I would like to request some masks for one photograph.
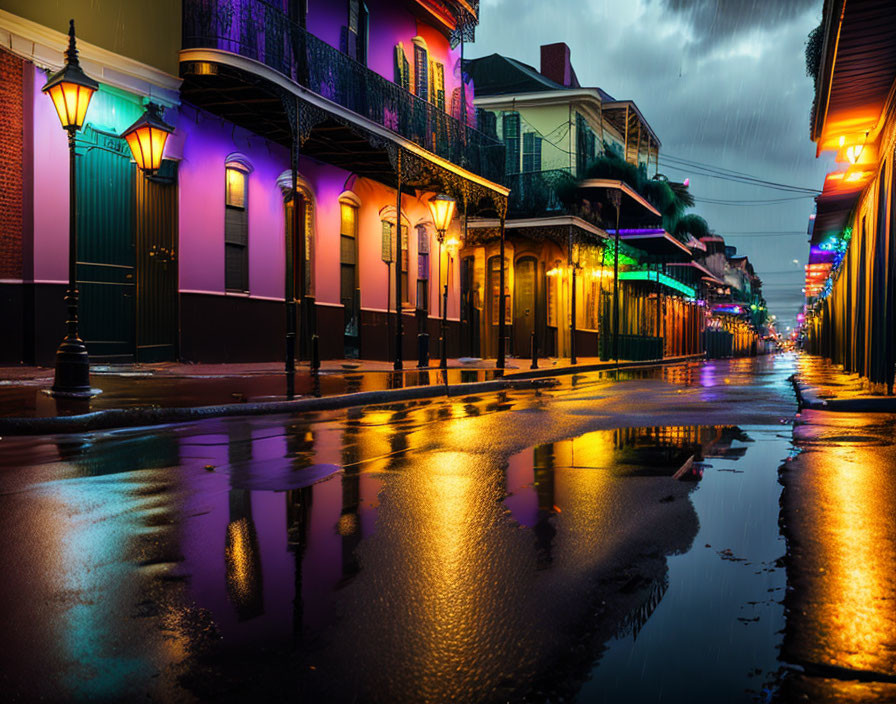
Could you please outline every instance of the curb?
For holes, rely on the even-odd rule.
[[[35,435],[51,435],[190,422],[214,418],[326,411],[384,403],[445,397],[463,396],[507,390],[520,390],[550,387],[556,385],[549,377],[565,376],[582,373],[658,367],[703,359],[703,354],[682,357],[615,364],[610,361],[574,367],[548,368],[516,372],[494,380],[447,385],[416,386],[406,388],[361,392],[323,397],[267,402],[229,404],[195,407],[107,409],[71,416],[0,418],[0,435],[16,436]]]
[[[869,413],[896,413],[896,397],[890,396],[864,397],[858,398],[833,398],[823,399],[818,396],[816,390],[800,382],[799,376],[795,374],[789,377],[794,387],[800,409],[820,410],[834,412]]]

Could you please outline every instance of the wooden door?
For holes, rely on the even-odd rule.
[[[513,317],[513,354],[518,357],[525,357],[530,355],[530,345],[531,335],[535,328],[536,310],[536,280],[537,262],[534,257],[522,257],[515,263]]]
[[[135,179],[135,223],[137,276],[136,345],[137,361],[166,361],[177,359],[178,323],[178,269],[177,258],[178,236],[177,183],[177,162],[164,161],[158,173],[153,178],[145,178],[138,172]]]
[[[76,169],[78,209],[77,283],[80,294],[80,332],[92,359],[104,358],[110,361],[132,361],[135,353],[135,246],[133,208],[134,172],[126,142],[113,133],[104,132],[88,125],[79,133]]]

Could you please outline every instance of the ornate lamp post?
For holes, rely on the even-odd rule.
[[[456,206],[456,201],[443,193],[429,200],[429,206],[431,211],[433,222],[437,232],[439,247],[439,289],[442,294],[442,314],[440,324],[440,365],[441,369],[447,369],[447,354],[446,335],[447,313],[447,294],[448,290],[447,275],[443,293],[441,280],[442,264],[442,247],[447,229],[453,217]]]
[[[67,334],[57,350],[54,384],[52,390],[53,395],[90,396],[88,351],[79,334],[78,310],[79,306],[76,278],[77,243],[77,227],[75,134],[83,125],[91,97],[100,85],[87,76],[80,67],[75,39],[74,20],[70,20],[68,49],[65,53],[66,62],[63,68],[49,78],[42,90],[52,99],[63,128],[67,131],[70,161],[69,228],[69,282],[65,299],[68,309]]]
[[[147,175],[152,175],[160,168],[163,157],[164,147],[169,136],[173,131],[173,127],[164,122],[160,113],[160,107],[156,104],[151,102],[146,105],[145,113],[121,135],[127,142],[137,166]]]

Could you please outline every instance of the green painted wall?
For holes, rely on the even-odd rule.
[[[3,0],[1,8],[12,13],[64,33],[68,31],[68,20],[74,17],[77,37],[87,42],[162,70],[176,76],[179,70],[178,53],[181,47],[182,0],[64,0]]]

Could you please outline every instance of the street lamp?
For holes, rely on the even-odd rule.
[[[87,76],[80,67],[76,45],[73,18],[69,27],[69,45],[65,55],[66,60],[63,68],[49,78],[42,91],[51,97],[63,128],[67,131],[70,161],[69,228],[69,280],[65,300],[68,308],[67,333],[57,350],[54,384],[51,391],[54,395],[90,396],[88,352],[86,346],[79,336],[78,301],[79,296],[76,283],[77,233],[75,134],[82,127],[91,97],[99,87],[98,83]]]
[[[429,206],[435,228],[436,228],[439,246],[439,290],[442,291],[441,271],[442,267],[442,247],[447,229],[453,217],[456,206],[456,200],[446,195],[440,194],[429,200]],[[440,324],[440,365],[441,369],[447,369],[447,349],[446,340],[448,284],[447,275],[442,296],[442,314]]]
[[[121,135],[127,142],[137,166],[147,175],[152,175],[160,168],[163,157],[164,147],[168,137],[173,131],[173,127],[164,122],[160,113],[160,107],[156,104],[151,102],[146,105],[144,114]]]

